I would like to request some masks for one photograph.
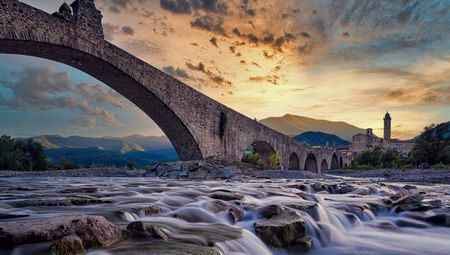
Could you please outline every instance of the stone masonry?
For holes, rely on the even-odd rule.
[[[78,69],[100,80],[127,98],[154,120],[168,137],[177,151],[180,160],[204,159],[212,157],[220,159],[240,160],[245,149],[254,142],[264,142],[281,154],[283,169],[294,168],[305,169],[305,162],[308,155],[313,153],[316,167],[308,170],[320,172],[325,160],[328,170],[332,164],[333,155],[346,164],[352,161],[333,148],[312,148],[296,142],[289,137],[273,130],[221,104],[119,48],[104,40],[103,30],[101,23],[102,15],[96,8],[93,0],[76,0],[70,6],[63,4],[57,13],[51,15],[16,0],[0,0],[0,53],[29,55],[43,58],[66,64]],[[289,159],[300,161],[289,163]],[[224,126],[224,117],[228,123]]]

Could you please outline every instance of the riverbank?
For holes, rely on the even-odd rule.
[[[403,182],[426,183],[435,183],[450,184],[450,169],[387,169],[365,170],[357,170],[341,169],[331,170],[320,176],[312,172],[297,170],[266,170],[258,168],[250,164],[239,162],[231,162],[215,160],[196,160],[198,161],[168,162],[156,164],[146,169],[126,170],[128,169],[105,167],[67,170],[45,171],[0,171],[0,177],[156,177],[174,179],[200,179],[205,180],[228,179],[232,180],[251,179],[303,179],[322,178],[326,179],[353,178],[362,178],[377,182]]]
[[[328,171],[325,176],[332,177],[336,177],[361,178],[368,179],[373,181],[396,182],[428,183],[450,184],[450,169],[385,169],[363,170],[337,169]]]

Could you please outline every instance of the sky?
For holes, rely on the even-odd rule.
[[[367,0],[229,0],[95,0],[96,5],[102,12],[104,33],[107,40],[205,94],[251,118],[262,118],[292,114],[335,121],[344,121],[362,128],[373,128],[375,133],[382,136],[383,116],[388,109],[393,119],[393,137],[410,138],[418,135],[425,126],[450,120],[450,1],[426,0],[371,1]],[[0,132],[16,136],[47,134],[106,136],[121,136],[137,133],[148,135],[163,135],[162,131],[138,109],[125,99],[94,78],[67,66],[46,60],[14,55],[0,55],[0,119],[5,120],[0,127]],[[56,11],[63,1],[27,0],[25,2],[50,13]]]

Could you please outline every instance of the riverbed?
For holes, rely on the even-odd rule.
[[[37,178],[11,177],[0,179],[0,214],[22,216],[17,218],[0,219],[0,223],[11,221],[30,221],[64,215],[100,215],[122,228],[135,221],[160,227],[168,237],[167,241],[143,240],[126,240],[107,247],[89,249],[86,254],[95,255],[120,254],[165,254],[157,251],[169,250],[175,254],[198,254],[180,252],[202,246],[211,248],[225,255],[250,254],[258,255],[273,254],[280,255],[301,254],[447,254],[450,250],[450,227],[428,220],[432,215],[438,213],[450,213],[450,185],[434,184],[383,183],[360,179],[324,179],[292,180],[281,179],[229,180],[182,180],[147,177],[41,177]],[[272,211],[287,211],[301,217],[306,227],[306,235],[313,242],[310,251],[301,251],[297,246],[275,248],[255,232],[255,223],[267,220]],[[34,243],[0,248],[0,254],[39,254],[48,243]],[[395,196],[402,190],[423,196],[420,201],[392,204]],[[150,207],[159,208],[160,212],[148,215],[144,209]]]

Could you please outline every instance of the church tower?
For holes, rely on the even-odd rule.
[[[384,138],[385,142],[389,144],[391,139],[391,117],[388,111],[385,115],[384,120]]]

